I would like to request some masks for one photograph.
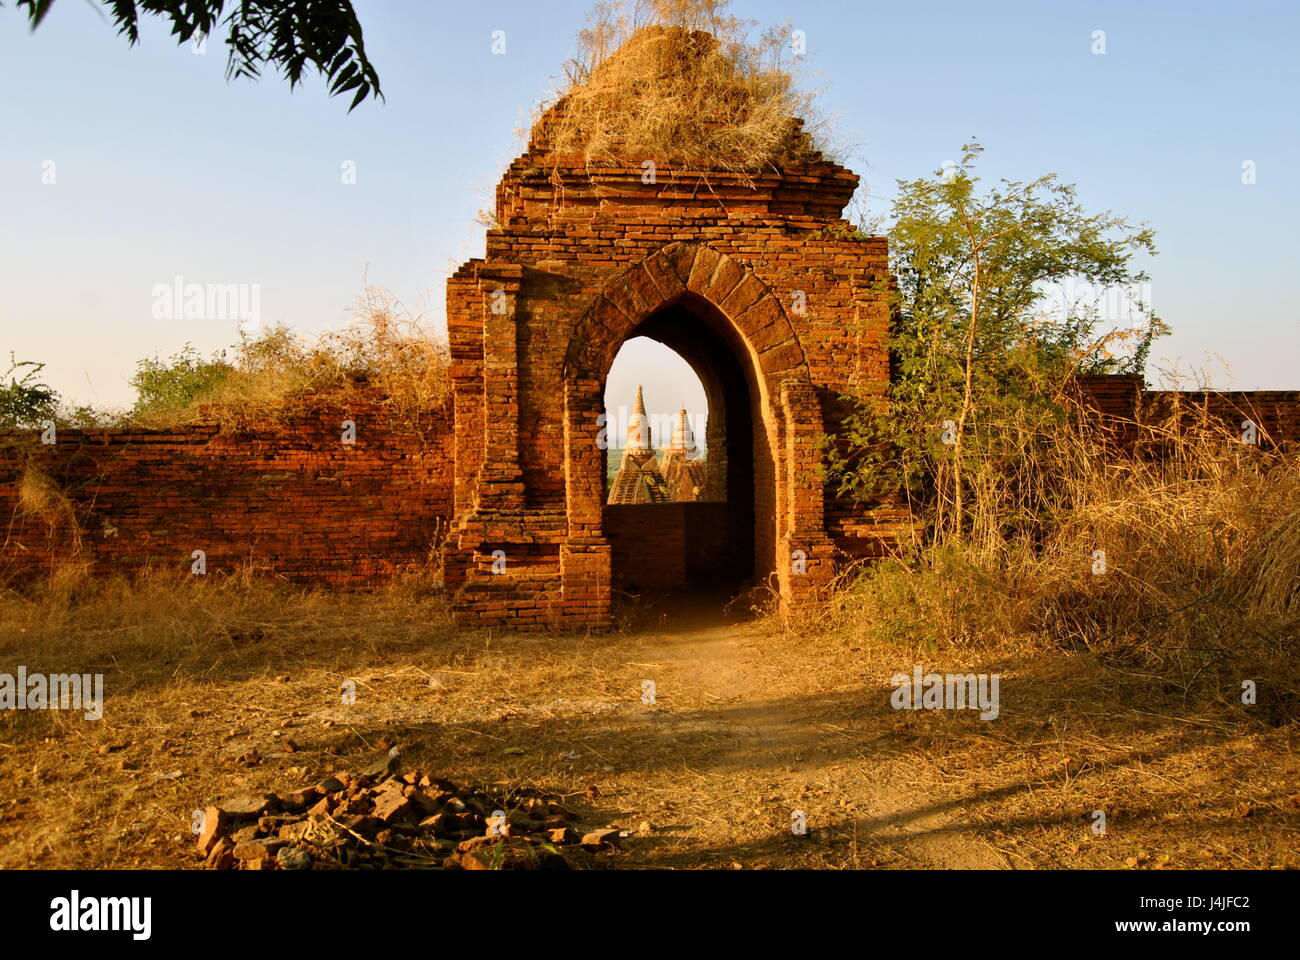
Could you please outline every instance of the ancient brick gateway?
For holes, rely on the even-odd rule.
[[[846,392],[884,393],[888,384],[888,310],[876,284],[888,273],[885,239],[859,239],[841,214],[859,183],[855,174],[816,155],[798,166],[751,177],[630,165],[597,168],[550,155],[542,119],[526,154],[510,166],[497,190],[497,228],[488,232],[485,259],[468,261],[447,284],[456,430],[453,526],[443,557],[457,617],[464,622],[534,626],[602,626],[610,621],[612,590],[624,584],[678,586],[703,575],[771,583],[787,605],[816,598],[830,580],[837,548],[855,556],[871,552],[896,532],[899,511],[837,501],[823,488],[822,440]],[[714,503],[608,506],[602,437],[605,381],[621,345],[642,335],[678,351],[700,377],[710,405],[706,449]]]
[[[215,421],[163,429],[60,430],[48,445],[33,430],[0,437],[0,582],[31,580],[69,566],[110,575],[155,567],[193,572],[193,557],[202,550],[208,575],[225,576],[247,566],[277,580],[361,589],[428,568],[431,552],[439,558],[457,621],[530,630],[608,625],[617,592],[647,594],[709,584],[733,590],[747,584],[768,584],[787,609],[813,602],[824,593],[841,561],[879,556],[909,530],[909,515],[896,504],[845,501],[824,485],[824,457],[847,412],[845,396],[884,397],[889,385],[886,241],[859,236],[841,216],[859,181],[853,173],[806,150],[807,162],[751,177],[634,164],[598,167],[552,154],[543,117],[526,154],[509,167],[497,191],[497,228],[488,231],[485,257],[465,263],[447,283],[452,400],[405,423],[387,414],[384,396],[323,397],[287,421],[229,431]],[[627,339],[650,337],[678,352],[700,377],[709,403],[706,486],[699,501],[610,506],[606,491],[604,393],[611,364]],[[1260,446],[1300,443],[1300,392],[1172,394],[1145,390],[1140,377],[1089,377],[1078,381],[1093,405],[1122,426],[1140,408],[1190,404],[1234,426],[1246,419],[1259,426]],[[53,509],[30,509],[25,491],[47,484]],[[340,438],[343,423],[356,425],[353,444]]]

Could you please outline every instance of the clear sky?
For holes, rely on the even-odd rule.
[[[205,353],[233,342],[236,320],[155,319],[155,287],[174,281],[257,286],[262,320],[314,331],[340,325],[367,278],[441,324],[446,273],[484,249],[476,211],[490,206],[493,183],[521,145],[515,132],[557,78],[589,5],[585,0],[492,0],[471,4],[402,0],[360,0],[358,9],[387,100],[348,112],[315,78],[294,93],[277,77],[226,83],[224,45],[213,39],[204,55],[178,45],[149,17],[142,46],[130,48],[85,0],[60,0],[34,35],[10,3],[0,13],[0,358],[44,360],[46,379],[70,400],[124,406],[133,399],[127,380],[141,356],[173,353],[189,341]],[[1153,224],[1162,254],[1150,262],[1154,306],[1177,332],[1158,346],[1155,362],[1209,370],[1217,387],[1300,389],[1300,311],[1292,288],[1300,266],[1296,227],[1300,204],[1300,5],[1293,0],[1101,2],[790,2],[735,0],[736,14],[803,30],[824,111],[836,116],[847,164],[863,176],[875,212],[884,212],[897,179],[921,176],[950,161],[971,136],[984,143],[983,177],[1025,179],[1052,171],[1079,185],[1083,202]],[[683,364],[667,369],[655,354],[627,351],[611,384],[611,407],[630,402],[636,382],[645,379],[652,414],[701,401]],[[506,54],[492,54],[492,33],[505,30]],[[1094,31],[1105,32],[1105,54],[1095,54]],[[1254,184],[1242,183],[1246,162],[1254,164]],[[344,183],[345,163],[354,163],[355,183]]]

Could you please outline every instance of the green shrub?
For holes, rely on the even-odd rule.
[[[209,359],[204,359],[188,342],[184,348],[166,361],[159,360],[157,356],[139,361],[131,383],[137,392],[137,400],[132,414],[138,416],[171,409],[186,408],[208,396],[229,376],[232,367],[226,361],[223,353],[215,354]]]
[[[11,365],[5,376],[9,382],[0,384],[0,429],[22,429],[37,428],[45,421],[54,419],[59,401],[58,394],[46,384],[36,380],[45,365],[34,361],[17,362],[11,352]]]

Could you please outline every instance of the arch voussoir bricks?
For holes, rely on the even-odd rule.
[[[709,489],[729,491],[727,538],[747,538],[737,556],[752,557],[752,580],[769,583],[790,607],[821,598],[841,561],[882,554],[907,530],[907,514],[895,503],[842,502],[828,492],[824,478],[825,434],[850,387],[887,386],[887,307],[879,290],[888,270],[885,240],[859,236],[841,216],[859,181],[850,171],[817,156],[793,169],[750,177],[659,168],[655,183],[645,183],[640,164],[594,169],[549,153],[537,141],[509,168],[498,189],[497,228],[488,232],[486,256],[465,264],[447,284],[452,352],[473,375],[456,379],[456,502],[444,560],[458,621],[534,630],[607,625],[621,564],[636,564],[639,549],[690,540],[686,510],[650,513],[641,534],[629,537],[626,514],[614,550],[601,437],[605,384],[614,358],[628,338],[648,335],[678,350],[706,381],[706,392],[721,404],[708,456],[723,469],[753,470],[744,483],[715,480]],[[507,296],[493,297],[504,276],[511,281]]]

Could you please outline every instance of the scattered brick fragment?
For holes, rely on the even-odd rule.
[[[315,785],[284,792],[236,798],[207,809],[197,847],[207,869],[296,870],[362,869],[564,869],[589,863],[591,853],[610,851],[619,842],[619,830],[599,830],[583,834],[569,825],[577,817],[554,799],[529,790],[503,796],[421,773],[397,774],[390,757],[360,773],[339,773]],[[504,824],[496,819],[497,810],[505,813]]]

